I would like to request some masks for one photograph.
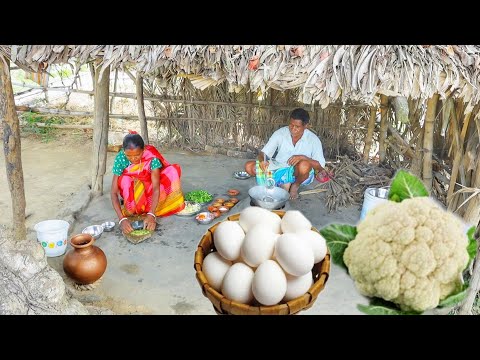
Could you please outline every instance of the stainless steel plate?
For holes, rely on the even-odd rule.
[[[176,215],[180,217],[192,217],[198,214],[202,211],[202,205],[200,204],[198,204],[198,209],[197,211],[186,214],[181,214],[180,212],[175,214]],[[186,205],[189,204],[195,204],[194,202],[186,201],[185,200]]]

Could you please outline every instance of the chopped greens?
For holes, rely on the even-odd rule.
[[[150,234],[150,231],[145,229],[139,229],[137,230],[133,230],[131,233],[130,231],[130,235],[137,236],[141,236],[145,235]]]
[[[198,203],[206,203],[212,200],[213,199],[213,195],[204,190],[195,190],[188,192],[185,196],[185,200],[190,201],[192,201]]]

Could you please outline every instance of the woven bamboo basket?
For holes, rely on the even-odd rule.
[[[220,222],[213,226],[205,233],[200,242],[195,253],[194,264],[197,280],[202,290],[203,295],[211,301],[217,314],[226,315],[291,315],[310,308],[316,300],[319,294],[324,288],[329,276],[330,266],[330,253],[328,249],[324,260],[314,265],[312,272],[314,283],[305,294],[297,298],[271,306],[263,306],[260,304],[247,305],[228,299],[209,285],[206,277],[202,270],[203,260],[210,253],[216,250],[214,246],[214,232]],[[228,217],[227,220],[232,221],[238,221],[240,214],[235,214]],[[286,211],[272,210],[282,218]],[[318,230],[312,227],[312,230],[318,232]]]

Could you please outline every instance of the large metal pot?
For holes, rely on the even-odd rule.
[[[262,185],[251,187],[248,192],[252,202],[256,205],[269,210],[274,210],[282,208],[286,203],[289,199],[290,195],[287,191],[282,188],[278,187],[274,187],[273,189],[268,189]]]

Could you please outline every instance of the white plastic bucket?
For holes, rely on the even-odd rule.
[[[68,221],[60,220],[46,220],[36,224],[34,228],[37,234],[37,239],[41,244],[45,251],[47,257],[54,257],[63,255],[65,253],[67,245],[67,240],[69,225]]]
[[[388,201],[388,194],[389,188],[387,187],[379,188],[375,188],[366,188],[364,196],[364,200],[360,216],[360,220],[364,219],[368,211],[374,208],[380,204],[384,202]]]

